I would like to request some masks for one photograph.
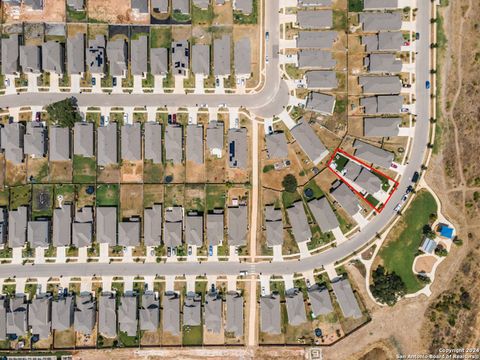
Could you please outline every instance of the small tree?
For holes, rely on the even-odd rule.
[[[62,127],[73,127],[75,123],[82,121],[82,117],[78,111],[76,104],[76,99],[72,97],[51,104],[47,106],[46,110],[48,114],[50,123]]]
[[[285,191],[292,193],[296,191],[298,185],[297,180],[295,176],[291,174],[287,174],[284,178],[282,182],[282,186],[283,186]]]

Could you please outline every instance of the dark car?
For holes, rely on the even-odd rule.
[[[37,122],[41,121],[41,112],[36,112],[36,114],[35,118]]]
[[[417,172],[414,172],[413,176],[412,177],[412,182],[416,183],[418,180],[420,176],[421,175]]]
[[[406,190],[406,194],[408,194],[412,192],[413,191],[413,187],[411,186],[412,185],[408,186]]]
[[[117,86],[117,78],[115,77],[113,77],[112,82],[112,84],[114,87]]]
[[[177,120],[177,118],[176,114],[173,114],[172,119],[173,124],[176,124]]]
[[[91,82],[91,83],[94,87],[96,84],[96,78],[92,77]]]
[[[420,36],[420,35],[417,31],[415,35],[416,40],[419,40]]]
[[[168,116],[167,120],[168,124],[171,124],[172,122],[172,115],[170,114],[168,114]]]

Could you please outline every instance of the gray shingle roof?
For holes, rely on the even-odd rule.
[[[333,24],[333,10],[301,10],[297,12],[297,21],[301,29],[321,29],[332,28]]]
[[[237,337],[243,336],[244,331],[243,326],[244,328],[243,300],[243,296],[237,293],[227,293],[226,298],[226,318],[225,331],[233,333]]]
[[[222,75],[229,75],[231,72],[231,64],[230,60],[231,50],[231,35],[224,35],[220,38],[214,40],[214,46],[213,44],[214,52],[214,63],[213,68],[215,76]]]
[[[17,122],[10,123],[6,124],[1,129],[1,146],[5,153],[5,159],[11,162],[16,165],[22,163],[24,156],[24,139],[25,129],[24,125]]]
[[[201,325],[201,296],[199,295],[192,296],[188,294],[184,301],[183,308],[183,325],[192,326],[197,326]]]
[[[285,296],[288,321],[289,325],[296,326],[301,325],[307,321],[306,316],[303,292],[296,289],[292,289],[287,292]]]
[[[94,128],[92,123],[82,122],[76,122],[74,126],[74,155],[81,155],[85,157],[94,157],[94,136],[93,132]]]
[[[63,296],[53,300],[52,305],[52,330],[63,331],[68,329],[72,327],[74,319],[74,305],[73,296],[69,295]]]
[[[334,311],[328,289],[325,287],[320,287],[315,284],[308,290],[308,295],[311,308],[313,316],[317,317],[320,315],[326,315]]]
[[[402,68],[402,60],[397,58],[395,54],[389,53],[376,53],[370,54],[364,58],[364,64],[367,68],[369,72],[376,73],[397,73],[401,72]]]
[[[343,314],[346,317],[360,318],[363,315],[348,280],[346,279],[342,279],[331,284]]]
[[[307,49],[298,51],[298,67],[301,69],[313,68],[318,69],[331,69],[335,67],[336,61],[333,57],[331,52],[329,51],[317,49]]]
[[[169,332],[174,335],[180,335],[180,301],[178,293],[170,293],[163,296],[162,306],[163,308],[163,332]]]
[[[222,244],[224,237],[224,215],[219,213],[208,213],[207,218],[206,233],[208,245],[213,245],[213,246]]]
[[[343,183],[331,192],[333,196],[347,213],[351,216],[355,215],[360,209],[359,200],[353,192],[346,184],[342,182]]]
[[[388,169],[390,166],[394,158],[394,153],[390,152],[369,144],[359,140],[355,140],[353,145],[356,149],[355,154],[357,157],[375,165],[381,166]]]
[[[355,179],[355,183],[368,192],[368,193],[373,194],[377,192],[382,189],[382,182],[379,177],[374,174],[370,171],[364,168],[360,173],[358,177]]]
[[[188,214],[185,219],[185,242],[189,245],[195,245],[199,247],[203,245],[203,227],[204,229],[203,220],[203,215],[198,215]]]
[[[75,304],[74,317],[74,327],[75,331],[85,334],[91,334],[96,321],[96,302],[94,298],[91,293],[82,293],[76,296]]]
[[[205,296],[204,313],[204,320],[207,331],[217,334],[221,333],[222,323],[222,299],[220,295],[216,292],[210,292]]]
[[[72,225],[72,244],[77,248],[90,246],[92,244],[93,224],[90,222],[74,222]]]
[[[247,206],[243,205],[236,207],[228,207],[227,216],[227,234],[228,244],[231,246],[245,246],[247,242],[248,228],[248,210]]]
[[[297,2],[297,6],[300,7],[317,6],[321,6],[325,7],[333,5],[332,4],[332,0],[298,0]]]
[[[204,126],[200,124],[194,125],[196,124],[187,125],[186,134],[186,157],[187,161],[192,161],[198,164],[203,164],[204,160],[203,127]]]
[[[26,132],[24,136],[24,153],[31,156],[38,157],[44,157],[47,151],[46,134],[47,130],[41,122],[27,122]]]
[[[7,231],[8,220],[7,217],[7,211],[6,207],[1,207],[0,210],[0,244],[4,244],[6,243]]]
[[[238,75],[250,75],[252,71],[251,64],[251,45],[249,37],[244,37],[235,42],[234,49],[234,61],[235,73],[238,77]]]
[[[148,72],[148,36],[141,36],[137,39],[131,39],[131,71],[133,75],[142,75]],[[148,1],[147,3],[147,10],[148,8]]]
[[[359,82],[360,86],[362,86],[364,94],[396,94],[400,93],[402,87],[400,79],[398,76],[359,76]]]
[[[53,221],[52,242],[53,246],[57,247],[60,246],[70,246],[72,236],[71,232],[72,212],[72,205],[68,204],[63,204],[62,208],[58,208],[54,209],[53,214]]]
[[[178,11],[183,14],[190,14],[190,0],[172,0],[172,7],[174,11]]]
[[[362,170],[363,166],[359,165],[357,162],[349,160],[346,164],[342,172],[346,178],[352,181],[356,181],[355,180],[358,176]]]
[[[186,41],[182,41],[172,42],[171,52],[172,60],[172,73],[175,75],[186,75],[189,68],[189,42],[185,40]]]
[[[1,70],[2,74],[7,75],[14,74],[18,73],[19,67],[19,35],[11,35],[7,38],[1,38]]]
[[[7,317],[6,313],[7,307],[7,300],[5,296],[1,295],[0,298],[0,340],[6,340],[6,325]]]
[[[384,117],[386,118],[373,117],[367,118],[367,116],[364,120],[364,136],[383,137],[398,136],[399,132],[399,127],[401,123],[401,117]]]
[[[118,222],[118,245],[123,246],[136,246],[140,244],[140,222]]]
[[[68,161],[70,158],[70,128],[65,128],[53,126],[49,126],[49,161]]]
[[[117,323],[116,302],[116,298],[113,293],[105,292],[100,295],[99,299],[98,322],[98,330],[100,334],[108,338],[112,338],[117,336]]]
[[[268,156],[271,159],[280,158],[284,158],[288,157],[288,147],[284,132],[276,132],[272,134],[267,134],[265,137]]]
[[[166,75],[168,72],[168,48],[150,48],[150,72],[154,75]]]
[[[165,215],[164,234],[163,239],[166,247],[176,247],[182,245],[183,215],[183,210],[181,206],[175,206],[173,207],[166,208]]]
[[[113,40],[108,41],[106,49],[107,53],[107,57],[109,64],[109,69],[110,75],[115,76],[122,76],[126,73],[128,65],[127,56],[127,43],[124,38],[111,41]]]
[[[137,161],[142,159],[141,148],[141,124],[137,122],[132,124],[126,124],[122,126],[121,135],[121,146],[122,160]]]
[[[173,161],[174,164],[182,163],[183,157],[183,129],[181,125],[167,125],[165,131],[165,157],[167,161]]]
[[[237,168],[246,169],[248,161],[248,147],[247,128],[241,128],[239,129],[229,129],[228,134],[229,163],[230,168]]]
[[[142,295],[141,302],[141,306],[139,310],[139,322],[141,331],[157,331],[159,324],[159,318],[160,304],[159,300],[153,292],[147,292]]]
[[[39,220],[35,221],[28,221],[27,230],[27,237],[31,248],[35,248],[40,247],[44,248],[49,246],[50,242],[49,234],[49,230],[50,222],[45,220]]]
[[[321,197],[323,198],[313,200],[308,203],[309,208],[322,232],[326,233],[340,226],[339,222],[328,201],[326,197]]]
[[[111,246],[115,246],[117,242],[116,240],[117,238],[117,207],[96,207],[96,235],[98,243],[107,243]]]
[[[328,151],[316,134],[310,125],[302,118],[291,130],[291,133],[300,146],[312,162],[315,164],[319,163],[324,157],[328,155]]]
[[[13,248],[18,247],[23,247],[26,241],[27,235],[27,219],[28,207],[22,206],[17,209],[9,211],[9,216],[8,221],[9,225],[8,238],[8,243],[9,247]]]
[[[272,294],[268,296],[260,296],[260,331],[264,333],[273,334],[281,334],[281,321],[280,302],[280,298],[279,294]]]
[[[335,31],[299,31],[298,35],[296,39],[296,48],[316,48],[327,49],[332,48],[334,41],[338,38],[338,33]]]
[[[289,221],[292,228],[293,235],[297,243],[307,242],[311,240],[312,235],[311,231],[302,201],[296,201],[291,208],[287,208],[287,212]]]
[[[284,240],[283,230],[282,211],[279,209],[275,209],[273,205],[270,205],[265,207],[265,219],[266,237],[267,245],[269,246],[282,245]]]
[[[40,46],[34,45],[20,45],[20,64],[24,73],[41,73],[41,50]]]
[[[27,320],[28,306],[23,295],[17,295],[9,299],[9,306],[7,310],[6,327],[6,333],[9,334],[16,335],[17,337],[26,335],[28,330]]]
[[[85,70],[85,39],[84,34],[78,32],[76,36],[67,38],[67,70],[69,74],[83,73]]]
[[[67,5],[77,11],[80,11],[84,9],[84,0],[67,0]]]
[[[378,114],[396,114],[400,113],[403,103],[403,97],[400,95],[386,95],[382,96],[376,96],[368,97],[360,99],[360,105],[365,108],[365,114],[371,115]]]
[[[394,9],[399,7],[398,0],[364,0],[364,9],[367,10],[377,10],[390,9]]]
[[[247,15],[249,15],[252,13],[253,9],[253,0],[234,0],[234,9],[243,13]]]
[[[42,65],[43,71],[49,72],[53,72],[57,74],[64,74],[64,49],[63,45],[59,42],[55,41],[48,41],[42,44]]]
[[[402,33],[398,31],[394,32],[386,32],[382,31],[377,34],[363,35],[361,40],[363,45],[366,45],[366,52],[377,51],[400,51],[403,44],[404,40]]]
[[[216,150],[223,150],[224,144],[224,126],[223,122],[214,121],[210,121],[208,124],[206,132],[207,132],[207,147],[211,150],[209,151]]]
[[[359,15],[359,20],[363,25],[363,30],[373,32],[380,31],[397,30],[401,29],[402,22],[401,13],[399,12],[388,13],[376,12],[364,12]]]
[[[144,246],[158,246],[161,244],[162,234],[162,221],[163,217],[162,212],[162,205],[156,204],[149,208],[144,210]]]
[[[90,73],[95,74],[102,74],[105,72],[106,44],[105,37],[102,35],[97,35],[95,39],[90,39],[88,43],[88,47],[86,49],[86,62]]]
[[[162,125],[158,123],[154,122],[147,122],[144,126],[144,156],[146,160],[151,160],[155,164],[162,164]]]
[[[94,221],[93,220],[93,208],[90,206],[85,206],[81,208],[77,208],[75,212],[75,221],[78,222],[85,223]]]
[[[165,13],[168,11],[168,5],[169,1],[167,0],[151,0],[151,6],[156,12]]]
[[[132,10],[135,10],[139,12],[137,13],[144,14],[148,14],[149,10],[149,1],[147,0],[131,0],[131,6]]]
[[[210,45],[196,44],[192,46],[192,72],[195,74],[201,74],[207,76],[210,74]]]
[[[29,7],[33,10],[43,10],[44,4],[44,0],[24,0],[24,5]]]
[[[125,295],[121,296],[119,305],[118,310],[119,331],[124,332],[129,336],[136,336],[137,334],[138,317],[137,316],[137,294],[132,294],[130,295]]]
[[[204,10],[208,9],[209,3],[210,5],[210,0],[193,0],[193,4],[203,10]]]
[[[31,328],[32,335],[38,335],[39,340],[46,339],[50,336],[51,332],[51,296],[46,294],[42,295],[38,295],[33,299],[29,305],[28,314],[28,323]]]
[[[305,78],[307,85],[308,89],[333,89],[337,87],[338,83],[337,77],[335,71],[325,70],[316,70],[312,71],[307,71],[305,74]]]
[[[321,114],[332,115],[334,110],[336,100],[334,95],[325,94],[313,92],[310,92],[307,98],[306,104],[305,108],[308,110],[312,110]]]
[[[112,164],[116,164],[118,161],[118,143],[117,122],[109,122],[108,125],[97,128],[97,162],[99,166],[106,166]]]

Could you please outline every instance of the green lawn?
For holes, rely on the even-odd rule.
[[[313,191],[313,195],[312,199],[318,199],[324,196],[324,192],[323,192],[313,178],[311,181],[304,186],[304,192],[306,189],[310,189]]]
[[[378,200],[373,196],[370,194],[369,193],[366,197],[366,200],[372,205],[375,207],[379,204],[379,200]]]
[[[252,13],[248,15],[246,15],[239,11],[234,11],[233,15],[234,23],[235,24],[256,24],[258,20],[258,0],[253,0],[252,3]]]
[[[8,189],[3,189],[1,190],[0,191],[0,206],[7,207],[9,203],[9,193]]]
[[[213,6],[209,5],[207,10],[203,10],[198,7],[194,5],[192,7],[192,24],[195,25],[210,25],[214,18]]]
[[[69,6],[67,6],[67,21],[70,22],[82,22],[86,21],[86,11],[77,11],[72,8]]]
[[[31,201],[31,186],[29,185],[24,185],[20,186],[10,187],[10,210],[14,210],[21,206],[26,206],[30,205]]]
[[[139,345],[138,342],[139,339],[138,336],[129,336],[124,332],[119,332],[119,336],[118,337],[119,341],[119,345],[122,346],[122,345],[126,347],[134,347]]]
[[[172,36],[171,29],[170,27],[160,26],[151,26],[150,29],[150,39],[151,47],[154,48],[165,47],[169,48],[171,45]]]
[[[182,341],[183,345],[202,345],[203,343],[203,333],[202,326],[184,326],[182,332],[183,336],[183,340]]]
[[[268,165],[266,165],[264,166],[262,171],[264,172],[262,173],[267,173],[273,170],[274,170],[274,165],[270,164]]]
[[[73,183],[88,183],[95,182],[96,176],[96,162],[95,158],[84,157],[78,155],[74,155],[73,160]]]
[[[333,13],[333,29],[338,31],[347,30],[348,24],[347,18],[347,14],[342,10],[334,10]]]
[[[422,240],[424,224],[428,224],[430,214],[437,212],[437,206],[435,200],[429,192],[421,190],[415,198],[410,206],[405,212],[401,220],[392,231],[400,234],[395,238],[388,237],[386,242],[380,251],[379,255],[387,272],[394,272],[401,277],[405,283],[407,288],[407,293],[413,293],[421,289],[423,286],[412,271],[412,267],[415,256]]]
[[[119,188],[118,184],[102,184],[97,186],[96,193],[96,202],[97,206],[118,206],[119,200]]]
[[[226,195],[226,189],[225,185],[221,185],[207,184],[206,187],[206,195],[207,211],[211,211],[215,209],[222,209],[225,207]]]
[[[188,14],[184,14],[178,11],[173,11],[172,14],[172,19],[176,21],[177,22],[185,23],[190,21],[191,20],[191,16]]]
[[[363,11],[363,0],[348,0],[348,11],[351,12],[359,12]]]
[[[297,191],[293,193],[287,192],[288,191],[283,191],[282,194],[282,199],[283,205],[285,209],[293,205],[293,203],[299,200],[301,200],[301,196],[300,195]]]
[[[55,199],[56,201],[56,197],[60,195],[63,196],[63,202],[73,202],[75,199],[75,186],[72,184],[63,184],[59,185],[55,185],[54,191],[55,195]]]
[[[340,172],[342,171],[348,162],[349,160],[348,158],[339,153],[337,153],[333,161],[336,165],[336,170]]]

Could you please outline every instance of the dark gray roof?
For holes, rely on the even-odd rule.
[[[51,126],[49,128],[49,161],[66,161],[70,159],[70,129],[66,127],[65,128],[61,127]]]
[[[311,71],[307,71],[305,74],[305,78],[307,85],[308,89],[333,89],[337,87],[338,83],[337,77],[335,71],[327,70],[315,70]]]
[[[164,234],[163,239],[166,247],[176,247],[182,245],[183,216],[183,210],[181,206],[173,206],[165,209],[165,215]]]
[[[148,36],[141,36],[136,39],[131,39],[131,71],[133,75],[142,75],[148,72]],[[148,8],[148,0],[144,0],[147,2],[147,10]]]
[[[168,73],[168,48],[150,48],[150,72],[154,75],[164,75]]]
[[[203,220],[203,216],[195,214],[188,214],[185,219],[185,242],[189,245],[195,245],[199,247],[203,245],[203,227],[204,229]]]
[[[239,129],[229,129],[228,134],[229,163],[230,168],[237,168],[246,169],[248,162],[248,147],[247,128],[241,128]]]
[[[57,247],[60,246],[66,246],[70,245],[71,241],[71,235],[72,209],[72,205],[68,204],[63,204],[62,208],[58,208],[54,209],[53,214],[53,221],[52,242],[53,246]]]
[[[141,306],[139,310],[139,315],[140,331],[157,331],[159,324],[159,320],[160,304],[159,300],[156,295],[152,292],[147,292],[142,294],[141,301]]]
[[[215,76],[222,75],[229,75],[231,72],[231,64],[230,60],[231,50],[231,35],[224,35],[220,38],[214,40],[214,46],[213,44],[214,52],[214,63],[213,67]]]
[[[292,227],[292,231],[296,242],[299,243],[310,241],[312,235],[311,231],[305,211],[303,201],[298,201],[293,204],[293,206],[287,209],[287,213],[290,224]]]
[[[175,164],[181,163],[183,159],[183,130],[181,125],[167,125],[165,131],[165,157],[167,161],[171,161]]]
[[[118,222],[118,245],[123,246],[136,246],[140,244],[140,222]]]
[[[320,287],[315,284],[308,290],[308,295],[311,308],[313,316],[317,317],[320,315],[326,315],[334,311],[328,289],[325,287]]]
[[[391,53],[373,53],[364,58],[364,64],[367,68],[369,72],[376,73],[397,73],[401,72],[402,68],[402,60],[397,58],[395,54]]]
[[[301,69],[313,68],[318,69],[331,69],[335,67],[336,61],[333,57],[331,52],[329,51],[317,49],[307,49],[298,51],[298,67]]]
[[[94,221],[93,220],[93,208],[90,206],[85,206],[81,208],[77,208],[75,212],[75,221],[78,222],[85,223]]]
[[[75,331],[85,334],[91,334],[96,321],[96,303],[94,298],[91,293],[82,293],[76,296],[75,304],[74,317],[74,327]]]
[[[142,159],[141,142],[141,124],[137,122],[132,124],[126,124],[122,126],[121,135],[121,146],[122,160],[137,161]]]
[[[251,45],[249,37],[244,37],[235,42],[234,49],[234,61],[235,73],[238,77],[238,75],[250,75],[252,71],[251,64]]]
[[[6,333],[9,334],[16,335],[17,337],[26,335],[28,330],[27,320],[28,306],[23,295],[17,295],[9,299],[9,306],[7,310],[6,327]]]
[[[131,6],[132,10],[135,10],[139,12],[137,13],[144,14],[148,14],[149,12],[149,8],[148,3],[149,5],[149,0],[131,0]]]
[[[359,76],[359,83],[363,90],[363,94],[386,94],[384,95],[392,94],[396,94],[400,93],[402,86],[399,76]]]
[[[5,296],[1,295],[0,296],[0,340],[6,340],[6,324],[7,318],[6,312],[7,308],[7,300]]]
[[[135,294],[121,296],[119,305],[118,310],[118,317],[119,329],[121,332],[125,332],[128,336],[136,336],[137,334],[138,317],[137,316],[137,295]]]
[[[223,150],[224,144],[224,123],[217,121],[210,121],[208,124],[206,132],[207,132],[207,147],[211,150],[219,149]]]
[[[311,126],[302,118],[290,131],[293,136],[303,150],[312,162],[315,164],[319,163],[324,157],[328,155],[328,151],[319,138]]]
[[[328,201],[326,197],[321,197],[323,198],[313,200],[308,203],[309,208],[322,232],[326,233],[340,226],[339,222]]]
[[[218,245],[222,244],[224,237],[224,215],[219,213],[213,213],[215,214],[208,213],[207,218],[206,233],[208,245]]]
[[[41,122],[27,122],[26,131],[24,138],[24,154],[36,157],[44,157],[47,151],[46,134],[47,130]]]
[[[375,117],[366,118],[364,120],[364,136],[383,137],[398,136],[399,132],[399,127],[401,123],[401,117],[387,117],[383,118]]]
[[[158,246],[161,244],[162,232],[162,218],[163,220],[162,211],[162,204],[156,204],[151,207],[144,210],[144,246]]]
[[[228,207],[227,216],[227,234],[228,244],[231,246],[244,246],[247,244],[248,226],[248,209],[246,205],[242,205],[237,207]]]
[[[113,41],[111,40],[108,41],[106,51],[107,49],[107,56],[109,63],[109,69],[110,75],[115,76],[123,76],[126,72],[128,67],[127,52],[127,43],[125,39],[121,38]]]
[[[185,75],[189,68],[189,42],[185,40],[183,41],[172,42],[171,52],[172,60],[172,71],[173,75]]]
[[[99,166],[105,166],[118,163],[118,139],[117,122],[109,122],[106,126],[102,126],[97,128],[97,162]]]
[[[96,35],[95,39],[90,39],[88,43],[88,47],[86,49],[86,62],[90,73],[95,74],[102,74],[105,72],[106,44],[105,37],[102,35]]]
[[[74,305],[73,296],[69,295],[63,296],[53,300],[52,305],[52,330],[63,331],[68,329],[72,327],[74,319]]]
[[[239,293],[226,293],[226,318],[225,331],[232,333],[237,337],[243,336],[244,331],[243,327],[244,327],[243,295],[242,297]]]
[[[338,33],[335,31],[299,31],[298,35],[296,39],[296,48],[318,48],[327,49],[332,48],[334,41],[338,38]]]
[[[351,160],[346,163],[342,172],[344,175],[344,177],[352,181],[356,181],[355,180],[358,176],[364,167],[360,165],[360,164],[354,161]]]
[[[253,9],[253,0],[235,0],[234,3],[234,9],[248,15],[252,13]]]
[[[43,10],[44,4],[44,0],[24,0],[24,5],[29,7],[33,10]]]
[[[8,243],[9,247],[13,248],[18,247],[23,247],[26,241],[27,235],[27,219],[28,207],[22,206],[17,209],[9,211],[8,225]]]
[[[383,96],[373,96],[360,99],[360,106],[365,107],[365,114],[371,115],[378,114],[396,114],[400,113],[403,103],[403,96],[399,95],[385,95]]]
[[[1,142],[0,140],[1,146],[5,153],[5,159],[11,162],[16,165],[22,163],[24,156],[24,139],[25,129],[24,125],[17,122],[10,123],[6,124],[1,129]]]
[[[394,155],[392,152],[388,151],[382,149],[359,140],[355,140],[353,145],[356,149],[355,154],[357,157],[375,165],[381,166],[388,169],[394,159]]]
[[[94,157],[94,136],[93,132],[94,128],[92,123],[82,122],[76,122],[74,126],[74,155],[81,155],[85,157]]]
[[[29,305],[28,314],[28,323],[31,328],[32,335],[38,335],[39,340],[46,339],[50,336],[51,332],[51,296],[46,294],[38,295],[33,299]]]
[[[74,222],[72,225],[72,244],[77,248],[90,246],[92,244],[93,224],[90,222]]]
[[[284,240],[283,229],[282,213],[281,209],[275,209],[273,205],[270,205],[265,207],[265,219],[266,237],[267,245],[269,246],[282,245]]]
[[[28,243],[29,243],[31,248],[35,248],[40,247],[44,248],[49,246],[50,242],[49,234],[49,230],[50,222],[46,220],[28,221],[27,232]]]
[[[154,122],[147,122],[144,126],[144,156],[146,160],[151,160],[155,164],[162,164],[162,125],[158,123]]]
[[[192,46],[192,72],[195,74],[210,75],[210,45],[196,44]]]
[[[291,289],[285,294],[288,323],[293,326],[297,326],[302,324],[307,321],[304,301],[303,292],[297,289]]]
[[[169,332],[174,335],[180,335],[180,302],[179,295],[175,293],[171,294],[172,293],[163,295],[162,307],[163,307],[163,332]]]
[[[98,322],[98,330],[101,335],[110,338],[117,337],[117,323],[116,302],[116,298],[114,294],[109,292],[105,292],[100,295],[99,299]]]
[[[210,292],[205,296],[204,313],[204,319],[206,330],[218,334],[220,333],[222,325],[222,299],[220,295],[216,292]]]
[[[64,74],[64,45],[59,42],[55,41],[48,41],[42,44],[42,67],[43,71],[49,72],[53,72],[59,74]]]
[[[267,134],[265,137],[268,156],[271,159],[280,158],[284,158],[288,157],[288,147],[285,135],[283,132],[276,132],[272,134]]]
[[[371,32],[381,31],[396,30],[400,30],[402,23],[401,13],[399,12],[388,13],[378,12],[364,12],[359,15],[359,20],[363,25],[363,30]]]
[[[96,238],[98,243],[107,243],[111,246],[115,246],[117,242],[116,240],[117,228],[117,207],[96,207]]]
[[[19,67],[19,35],[11,35],[7,38],[1,38],[1,70],[2,74],[7,75],[14,74],[18,73]]]
[[[271,295],[265,296],[260,296],[260,331],[264,333],[273,334],[281,334],[281,319],[280,302],[280,298],[279,294],[272,293]]]
[[[183,309],[183,325],[192,326],[197,326],[201,325],[201,295],[196,295],[192,296],[188,294],[184,300]]]
[[[364,168],[360,173],[358,177],[355,179],[355,183],[368,192],[368,193],[373,194],[377,192],[382,189],[382,182],[379,177],[374,174],[370,171]]]
[[[190,0],[172,0],[172,7],[174,11],[178,11],[184,14],[190,14]]]
[[[342,182],[343,183],[331,192],[333,196],[348,214],[352,216],[359,212],[360,208],[359,200],[350,188],[346,184]]]
[[[40,46],[34,45],[20,45],[20,64],[24,73],[41,73],[41,50]]]
[[[321,29],[332,28],[333,24],[333,10],[301,10],[297,12],[297,21],[301,29]]]
[[[186,157],[187,161],[192,161],[198,164],[203,164],[204,160],[203,129],[203,124],[188,124],[186,130]]]
[[[310,92],[307,98],[306,104],[305,108],[308,110],[312,110],[321,114],[332,115],[334,110],[336,100],[334,95],[325,94],[313,92]]]
[[[364,9],[367,10],[376,10],[391,9],[395,9],[399,7],[398,0],[364,0]]]
[[[366,45],[366,52],[377,51],[400,51],[404,41],[403,35],[400,31],[390,32],[386,32],[382,31],[377,34],[363,35],[361,40],[363,45]]]
[[[69,74],[81,73],[85,71],[85,50],[84,52],[85,44],[85,35],[81,33],[77,33],[74,37],[67,37],[67,70]]]
[[[332,287],[336,296],[337,301],[339,304],[343,314],[346,317],[360,318],[362,315],[362,313],[354,294],[348,279],[342,279],[332,283]]]

